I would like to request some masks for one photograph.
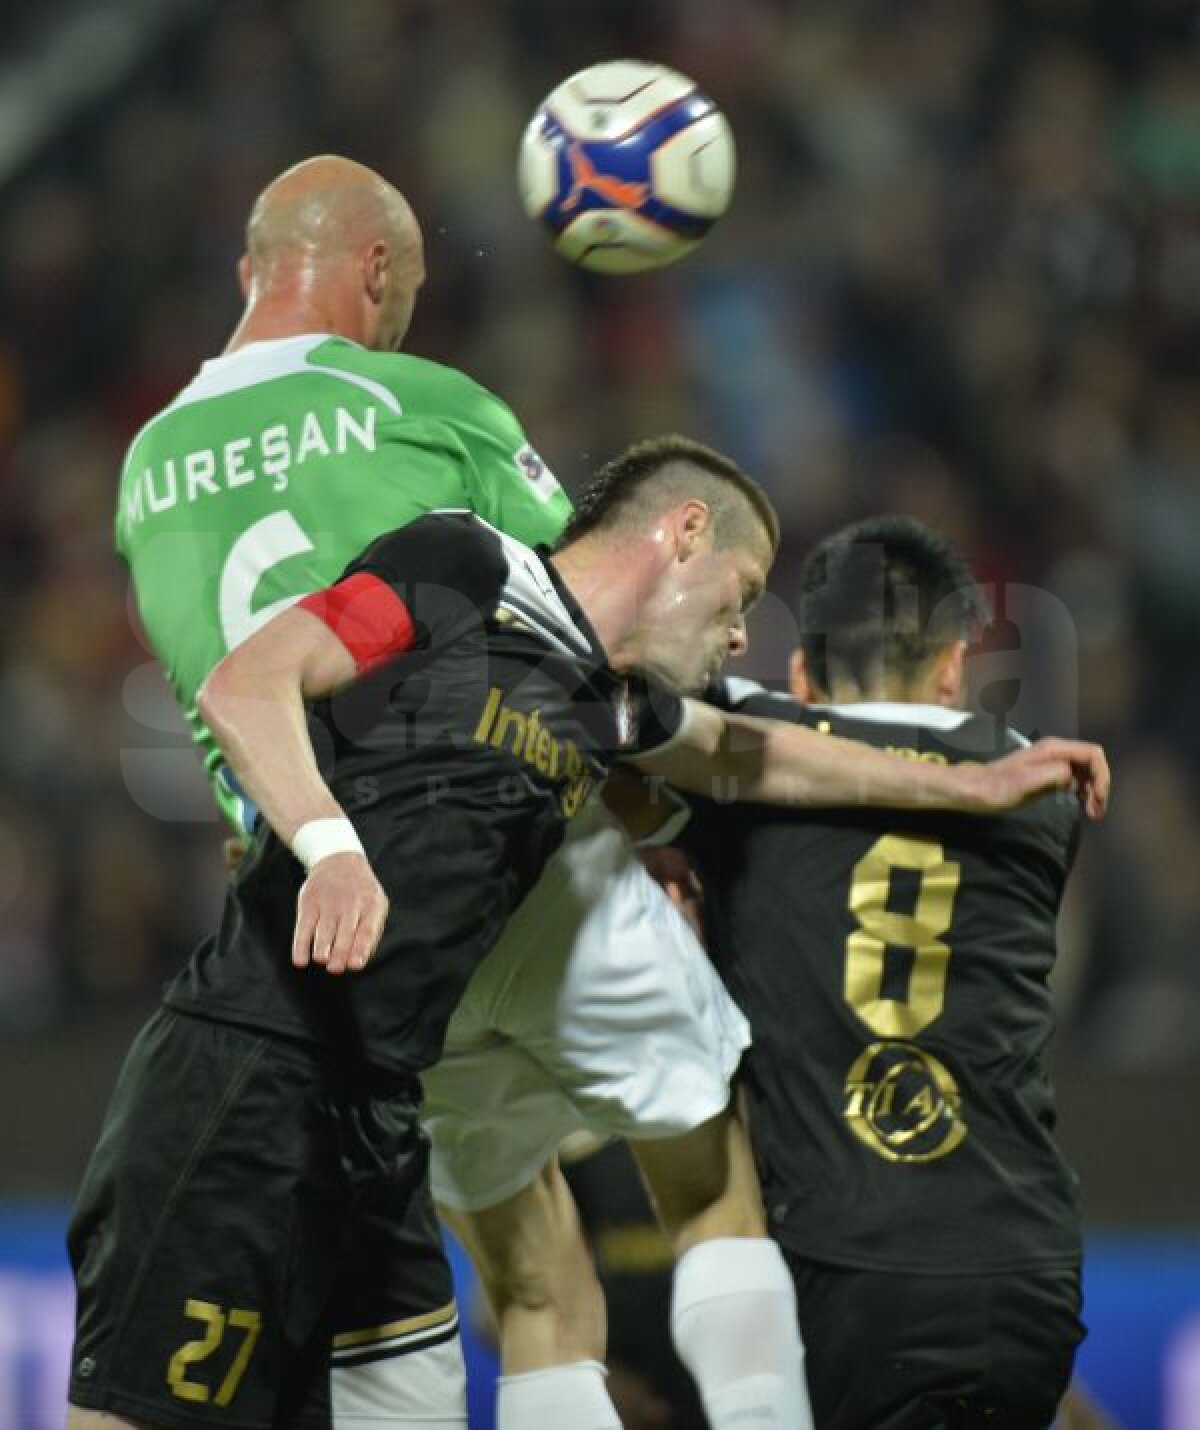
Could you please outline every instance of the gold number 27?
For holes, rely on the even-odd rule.
[[[217,1406],[223,1408],[230,1404],[246,1371],[262,1328],[261,1314],[255,1311],[232,1309],[227,1312],[214,1303],[190,1298],[185,1301],[184,1313],[190,1319],[198,1321],[205,1327],[202,1338],[187,1342],[174,1353],[168,1365],[167,1380],[172,1393],[178,1398],[195,1403],[208,1403],[210,1399]],[[210,1358],[219,1348],[229,1327],[243,1332],[243,1339],[223,1380],[214,1393],[209,1385],[187,1378],[188,1368]]]
[[[847,906],[859,925],[847,938],[844,995],[859,1017],[882,1038],[912,1038],[939,1017],[944,1005],[951,948],[940,938],[951,925],[960,876],[960,864],[946,860],[943,846],[934,839],[890,834],[878,839],[854,868]],[[912,949],[913,963],[904,998],[883,996],[887,947]],[[911,915],[894,912],[887,909],[894,870],[911,870],[920,875],[916,900]]]

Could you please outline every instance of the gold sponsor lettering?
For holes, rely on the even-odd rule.
[[[947,758],[943,753],[935,751],[922,751],[909,747],[890,745],[885,747],[888,753],[932,764],[945,765],[949,763]]]
[[[961,1096],[953,1076],[941,1061],[915,1044],[898,1040],[885,1040],[868,1045],[850,1068],[845,1084],[844,1116],[853,1134],[877,1155],[891,1162],[926,1162],[941,1159],[960,1145],[968,1133],[961,1112]]]
[[[497,687],[493,687],[489,691],[487,699],[473,738],[478,743],[488,743],[497,712],[500,707],[503,692]]]
[[[558,774],[558,749],[557,742],[548,730],[544,729],[539,730],[534,755],[534,763],[539,773],[555,779]]]
[[[499,687],[490,687],[473,736],[475,741],[509,753],[560,786],[559,803],[565,818],[574,818],[586,802],[595,784],[590,767],[574,741],[560,739],[541,723],[541,711],[520,712],[504,703],[503,690]]]
[[[523,758],[523,748],[528,720],[527,716],[507,706],[502,706],[498,716],[497,724],[490,741],[494,748],[503,750],[508,732],[513,732],[509,752],[519,758]]]
[[[932,1093],[929,1087],[923,1087],[910,1099],[904,1109],[905,1116],[915,1113],[919,1113],[922,1120],[931,1118],[934,1114],[936,1109]]]
[[[564,814],[568,819],[575,817],[591,791],[593,781],[577,746],[571,741],[565,741],[564,746],[565,769],[564,786],[559,800]]]
[[[536,708],[529,713],[522,757],[528,763],[536,765],[536,748],[538,735],[541,731],[540,713]]]

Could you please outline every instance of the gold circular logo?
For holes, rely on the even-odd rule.
[[[951,1073],[937,1058],[911,1042],[888,1040],[870,1044],[855,1061],[846,1078],[844,1114],[853,1133],[876,1153],[890,1161],[932,1161],[953,1151],[966,1136],[967,1128],[961,1117],[961,1097]]]

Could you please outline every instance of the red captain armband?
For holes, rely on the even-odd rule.
[[[415,625],[407,606],[386,582],[368,572],[358,572],[325,589],[306,596],[296,604],[321,620],[342,643],[353,658],[359,675],[412,648],[415,640]]]

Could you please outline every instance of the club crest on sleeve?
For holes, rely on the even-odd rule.
[[[544,461],[531,445],[526,442],[514,455],[513,462],[526,478],[540,500],[547,501],[561,490],[559,483]]]

